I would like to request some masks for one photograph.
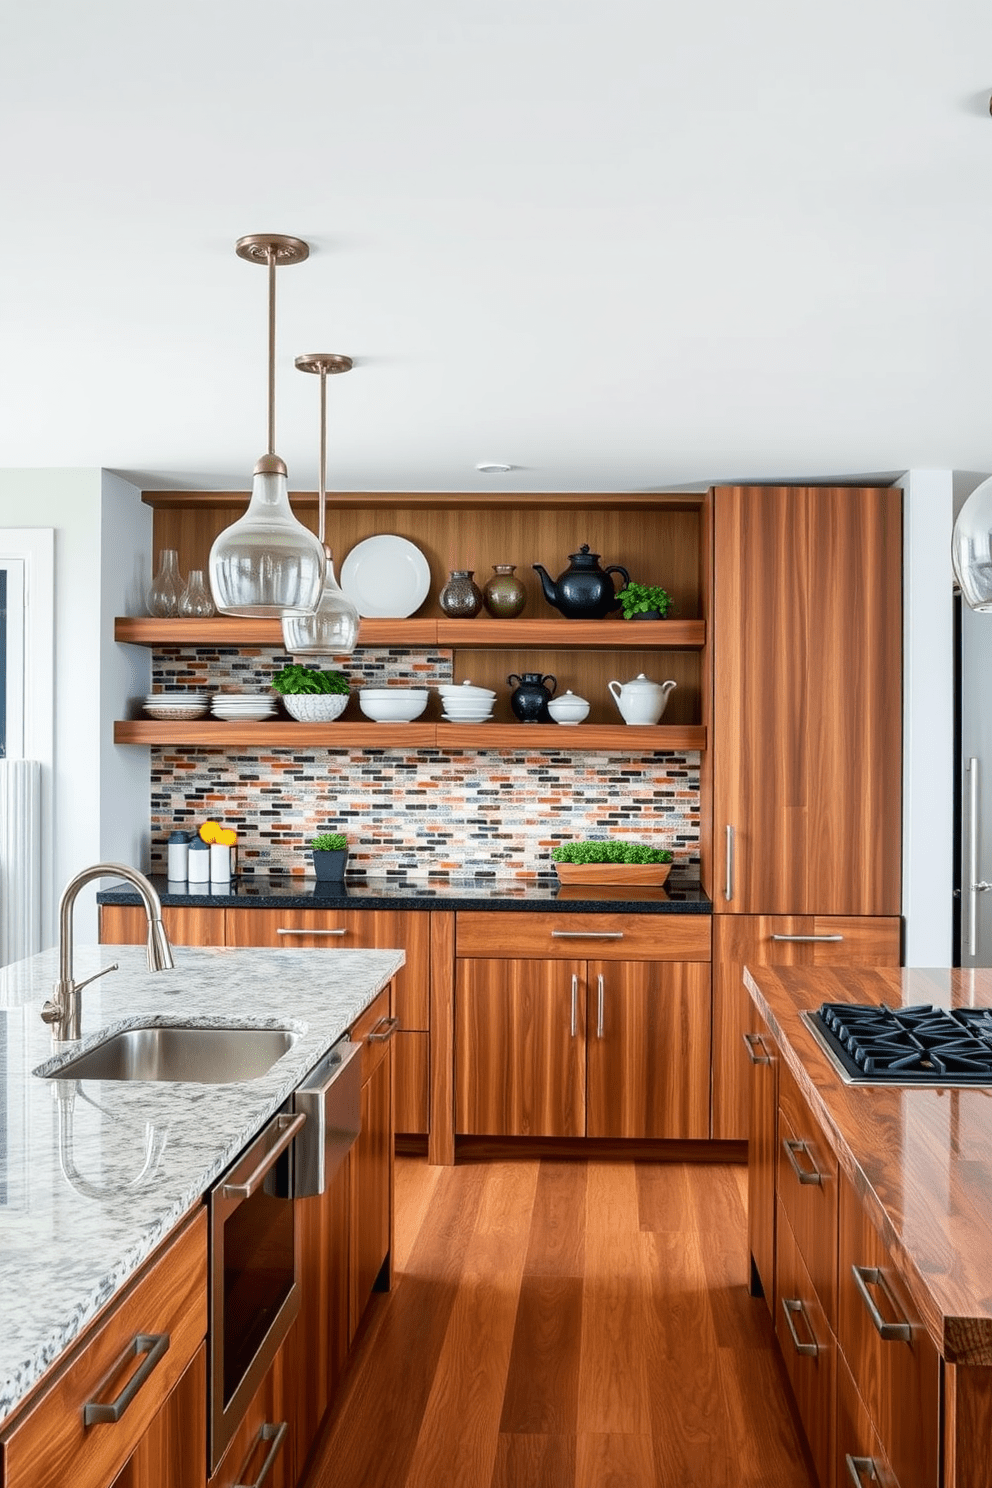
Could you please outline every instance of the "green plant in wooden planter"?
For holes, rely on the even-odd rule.
[[[589,864],[608,863],[672,863],[673,853],[666,849],[656,849],[646,845],[620,841],[577,841],[559,845],[552,850],[552,860],[557,862]]]

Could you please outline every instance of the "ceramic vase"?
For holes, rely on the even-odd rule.
[[[524,608],[526,600],[526,591],[523,584],[515,575],[515,565],[499,564],[493,566],[494,576],[488,580],[483,589],[483,600],[488,613],[497,618],[512,618],[520,614]]]
[[[455,570],[450,572],[448,581],[442,589],[439,596],[439,604],[445,615],[453,619],[468,619],[477,616],[483,605],[482,593],[474,582],[474,571],[466,570]]]

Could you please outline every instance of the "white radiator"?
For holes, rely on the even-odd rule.
[[[42,867],[41,862],[41,765],[38,761],[18,760],[0,760],[0,965],[7,965],[41,950]]]

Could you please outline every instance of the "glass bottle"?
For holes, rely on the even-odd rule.
[[[149,614],[156,617],[173,617],[179,615],[179,604],[184,586],[183,580],[179,570],[177,549],[166,549],[159,552],[159,566],[146,596],[146,603]]]
[[[178,611],[181,618],[204,618],[216,615],[216,610],[204,579],[203,570],[192,570],[189,575],[187,583],[180,597]]]

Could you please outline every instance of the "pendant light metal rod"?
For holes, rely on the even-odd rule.
[[[352,358],[339,354],[318,353],[302,355],[296,358],[295,365],[299,370],[311,373],[318,373],[320,377],[320,433],[318,505],[318,540],[324,546],[326,525],[326,455],[327,433],[326,392],[327,376],[350,371],[353,365]]]
[[[275,347],[276,325],[276,256],[274,247],[270,245],[267,250],[269,301],[268,330],[268,435],[267,452],[270,456],[275,454]]]

